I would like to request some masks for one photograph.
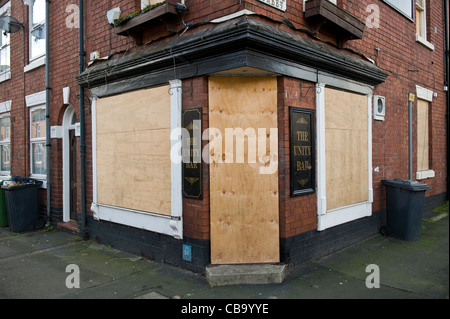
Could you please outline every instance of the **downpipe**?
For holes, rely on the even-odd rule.
[[[85,159],[86,155],[85,132],[85,98],[84,89],[80,84],[79,88],[80,92],[80,160],[81,182],[81,213],[79,226],[81,238],[87,239],[86,220],[86,184]],[[84,50],[84,0],[79,0],[79,73],[81,74],[84,70],[85,51]]]
[[[47,212],[46,219],[46,227],[50,226],[51,220],[51,168],[50,161],[51,157],[50,130],[50,96],[49,61],[50,52],[49,39],[49,32],[50,26],[49,22],[50,4],[50,0],[46,0],[46,6],[45,10],[46,14],[46,24],[45,28],[46,40],[46,59],[45,74],[46,81],[45,85],[46,89],[46,181],[47,185],[46,190],[47,199],[46,212]]]
[[[447,88],[446,95],[447,113],[446,111],[447,123],[447,183],[447,199],[448,201],[450,196],[449,185],[449,177],[448,168],[450,164],[449,157],[449,145],[450,113],[450,77],[450,41],[449,37],[450,37],[448,9],[448,0],[443,0],[444,22],[444,54],[445,76],[445,85]]]

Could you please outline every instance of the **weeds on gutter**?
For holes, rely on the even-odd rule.
[[[152,10],[153,9],[160,6],[165,4],[166,2],[167,1],[163,1],[155,4],[149,5],[148,5],[141,10],[140,11],[136,11],[118,19],[114,21],[114,27],[116,27],[125,23],[129,20],[135,17]]]

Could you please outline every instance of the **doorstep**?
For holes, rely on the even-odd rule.
[[[57,225],[57,227],[62,229],[67,230],[73,233],[77,233],[76,234],[80,233],[80,231],[78,227],[77,223],[73,222],[58,222]]]
[[[232,265],[211,265],[206,268],[206,277],[210,286],[218,286],[244,284],[265,284],[282,283],[286,275],[286,264],[234,264]]]

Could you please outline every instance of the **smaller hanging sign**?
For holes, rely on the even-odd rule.
[[[201,160],[202,146],[202,138],[201,140],[202,128],[201,120],[202,112],[202,107],[198,108],[195,108],[183,110],[182,117],[182,126],[188,134],[183,135],[182,150],[182,174],[183,196],[186,198],[199,199],[203,199],[202,174],[202,164]]]
[[[314,110],[291,107],[290,110],[290,190],[291,196],[295,196],[314,193],[315,189],[315,167],[314,132],[313,128],[314,116]]]
[[[268,5],[278,9],[282,11],[286,11],[286,0],[259,0],[259,1],[264,3]]]

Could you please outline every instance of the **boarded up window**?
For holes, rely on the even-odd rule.
[[[141,211],[167,215],[171,215],[171,168],[170,149],[171,145],[170,136],[170,97],[169,92],[170,86],[157,87],[100,99],[97,102],[96,124],[97,128],[96,140],[97,168],[97,191],[98,203],[101,204]]]
[[[325,88],[325,133],[326,179],[326,188],[327,210],[339,208],[358,203],[369,201],[368,150],[368,107],[367,96],[347,92],[334,89]]]
[[[422,100],[418,99],[417,106],[417,170],[420,171],[428,170],[430,168],[429,165],[429,102]]]

